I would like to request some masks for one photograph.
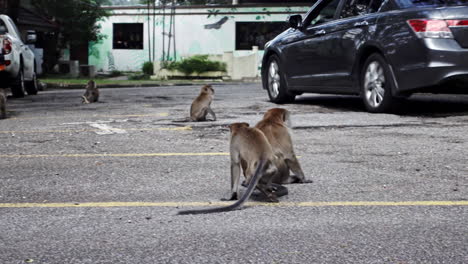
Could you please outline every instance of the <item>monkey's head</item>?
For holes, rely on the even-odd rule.
[[[96,89],[97,87],[96,82],[93,80],[89,80],[86,86],[86,89]]]
[[[204,85],[201,89],[201,91],[206,93],[213,94],[215,93],[214,90],[211,85]]]
[[[249,124],[244,122],[241,122],[237,123],[233,123],[229,125],[230,130],[232,133],[242,128],[246,128],[249,127]]]
[[[281,108],[271,108],[273,109],[269,109],[264,115],[264,119],[266,120],[270,120],[274,122],[284,123],[288,123],[289,121],[289,112],[287,109]]]

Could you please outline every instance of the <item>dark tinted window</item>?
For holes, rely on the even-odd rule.
[[[370,2],[370,0],[348,0],[344,6],[340,14],[340,18],[352,17],[357,16],[364,15],[367,13],[367,9]]]
[[[447,6],[460,5],[464,5],[468,4],[468,0],[394,0],[397,5],[401,8],[423,7],[430,7]]]
[[[143,49],[143,23],[117,23],[113,25],[113,49]]]
[[[369,13],[374,13],[379,11],[384,3],[385,2],[387,1],[381,0],[372,0],[370,4],[369,11]]]
[[[253,46],[257,46],[262,51],[267,41],[269,41],[288,28],[288,24],[284,22],[236,22],[236,50],[251,50]]]
[[[379,7],[377,4],[375,6],[372,2],[371,5],[371,13],[374,8],[377,8],[375,12],[382,12],[394,10],[399,8],[395,5],[394,1],[390,0],[383,0]]]
[[[8,29],[5,24],[3,20],[0,19],[0,26],[4,27],[5,30],[8,34]]]
[[[334,19],[334,16],[338,6],[340,0],[333,0],[321,8],[318,14],[314,12],[316,15],[311,17],[312,21],[311,20],[310,25],[316,25],[330,21]]]

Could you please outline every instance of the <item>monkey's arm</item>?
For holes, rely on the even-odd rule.
[[[89,104],[90,103],[86,96],[84,94],[82,97],[83,101],[81,102],[84,103]]]

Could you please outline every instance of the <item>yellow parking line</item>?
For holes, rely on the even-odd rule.
[[[255,202],[247,202],[246,206],[282,207],[356,207],[379,206],[389,207],[390,206],[468,206],[468,201],[353,201],[336,201],[334,202],[283,202],[277,203]],[[233,202],[90,202],[88,203],[0,203],[0,208],[57,208],[90,207],[197,207],[220,206],[231,204]]]
[[[75,130],[71,129],[66,129],[64,130],[30,130],[8,131],[0,131],[0,134],[10,134],[29,133],[33,134],[42,133],[70,133],[91,132],[98,132],[103,130],[95,129],[79,129]],[[185,131],[192,130],[192,126],[186,126],[182,127],[173,127],[151,128],[119,128],[119,130],[130,131],[158,131],[156,130],[163,131]]]
[[[226,152],[208,152],[206,153],[116,153],[112,154],[108,153],[92,154],[93,153],[83,154],[0,154],[0,158],[61,158],[59,157],[68,158],[81,158],[104,157],[155,157],[178,156],[227,156],[230,154]]]
[[[165,117],[169,116],[169,113],[158,113],[156,114],[145,114],[125,115],[78,115],[66,116],[68,115],[60,116],[47,116],[27,117],[13,117],[8,119],[11,120],[29,120],[33,119],[37,120],[44,119],[51,119],[66,118],[64,119],[71,118],[82,118],[84,117],[89,118],[93,117],[94,118],[101,118],[105,117],[110,118],[115,118],[136,117]]]

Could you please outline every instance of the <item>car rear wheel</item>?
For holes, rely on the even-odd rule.
[[[368,57],[361,72],[361,96],[364,102],[365,107],[369,112],[380,113],[389,111],[394,103],[394,99],[392,94],[393,84],[392,84],[389,66],[385,60],[380,54],[375,53]]]
[[[281,67],[278,57],[275,55],[273,55],[268,59],[266,71],[263,73],[267,75],[263,79],[266,85],[265,85],[268,92],[269,98],[271,102],[282,104],[280,103],[286,103],[294,101],[295,96],[287,91],[287,87],[285,79]]]
[[[20,69],[16,78],[12,86],[12,89],[11,89],[13,97],[20,98],[25,96],[25,85],[23,68],[21,66]]]
[[[38,88],[38,82],[37,78],[36,73],[33,73],[33,77],[32,80],[27,82],[25,87],[28,94],[29,95],[35,95],[37,94],[39,89]]]

